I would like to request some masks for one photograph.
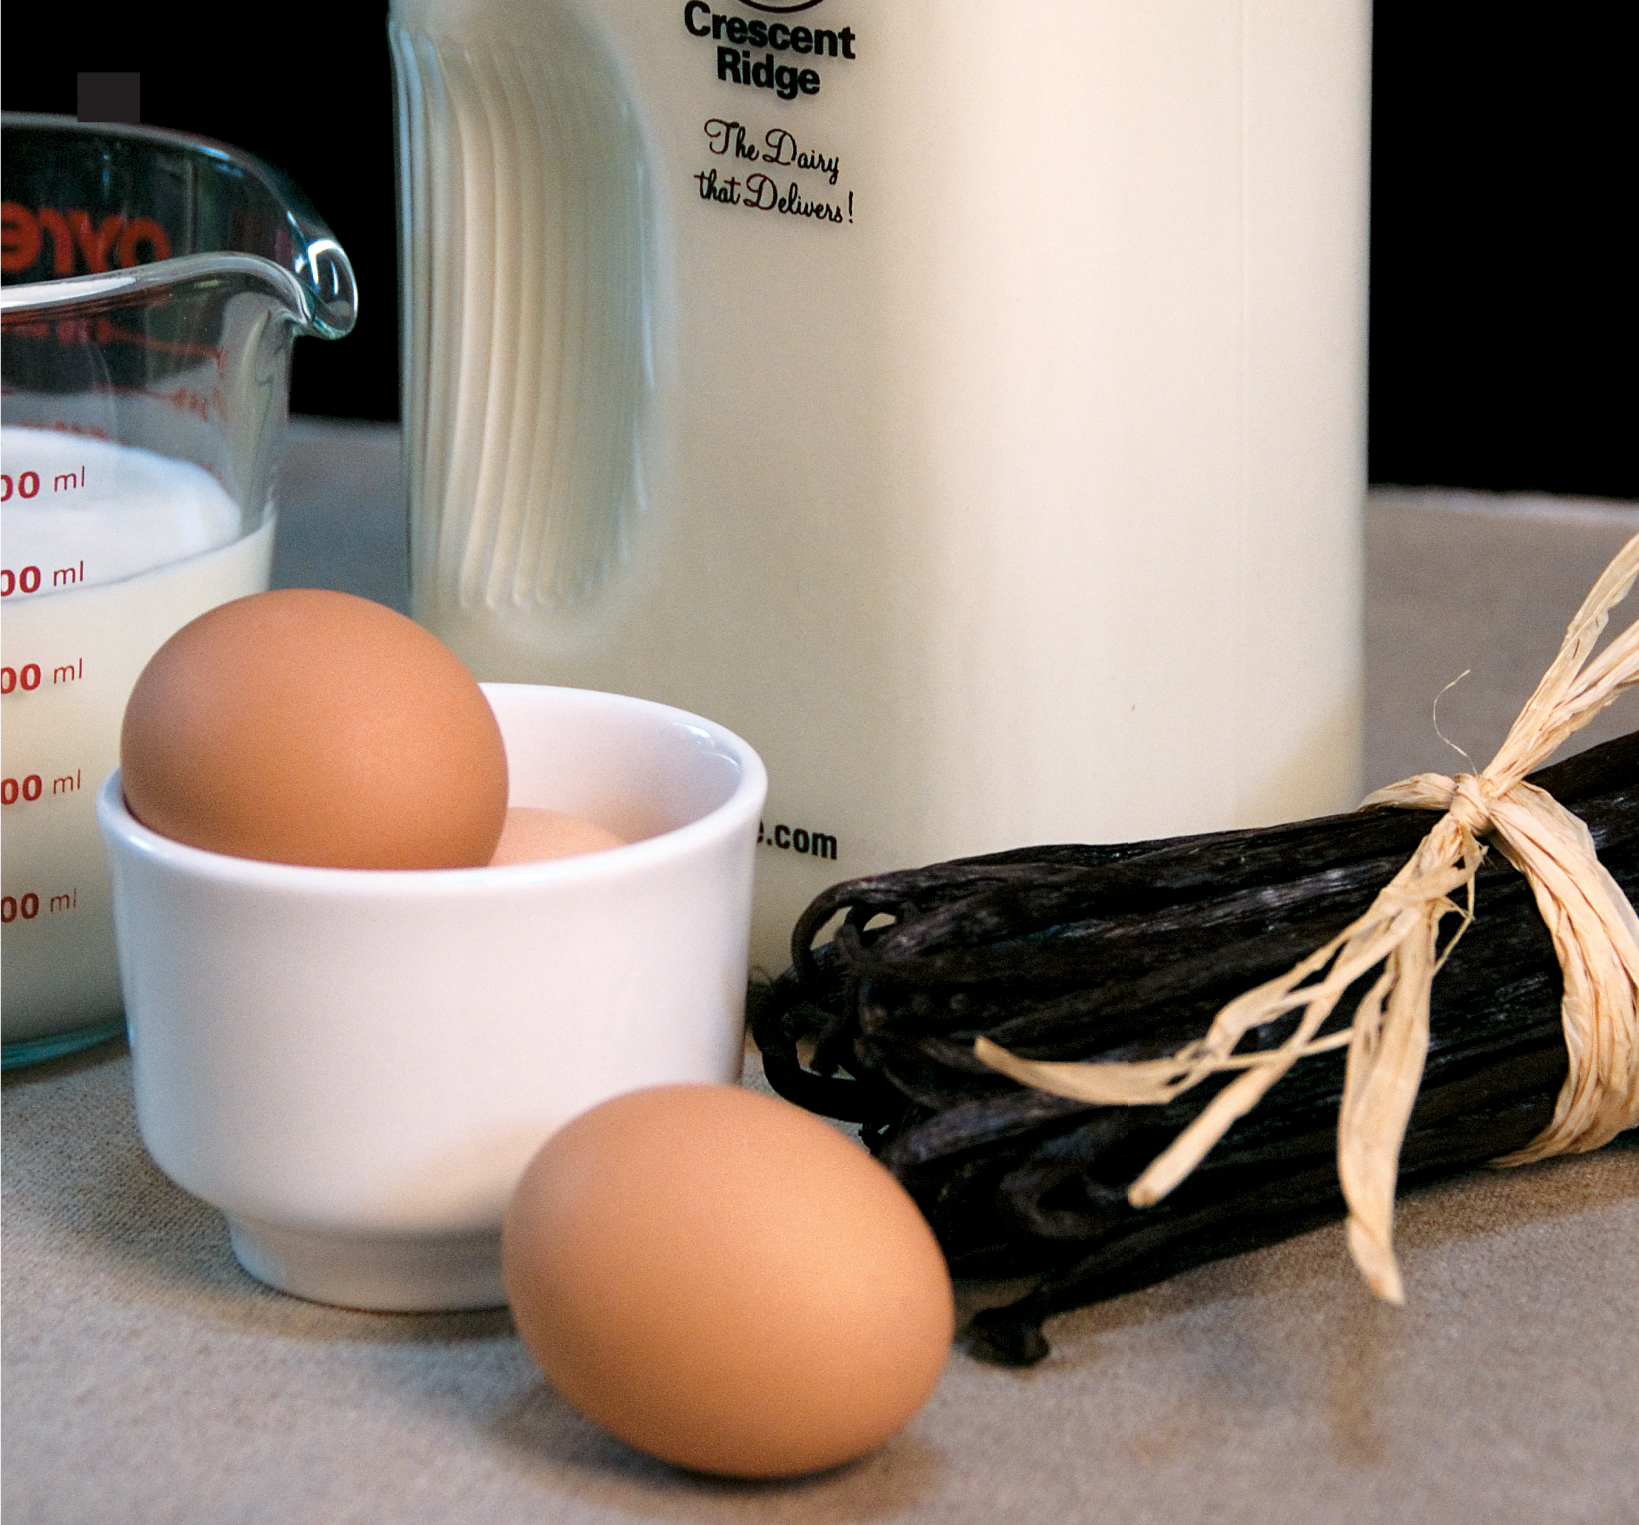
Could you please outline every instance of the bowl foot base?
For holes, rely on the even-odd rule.
[[[240,1265],[253,1277],[280,1291],[317,1302],[373,1311],[426,1312],[500,1307],[506,1301],[500,1275],[499,1232],[437,1238],[363,1237],[285,1229],[229,1216],[231,1246]]]

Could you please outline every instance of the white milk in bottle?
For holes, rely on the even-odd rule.
[[[793,921],[812,894],[843,877],[1037,841],[1114,840],[1266,822],[1346,807],[1357,798],[1369,5],[1357,0],[606,0],[392,0],[404,204],[406,453],[412,500],[412,609],[481,676],[623,690],[706,713],[749,739],[770,769],[753,954],[778,970]]]
[[[4,1042],[9,1046],[118,1020],[121,1004],[107,872],[94,814],[95,794],[118,761],[119,728],[130,689],[150,656],[176,629],[217,604],[267,588],[271,563],[273,517],[245,536],[240,508],[206,470],[138,449],[69,433],[0,428],[0,706],[0,833],[0,949],[3,953]]]

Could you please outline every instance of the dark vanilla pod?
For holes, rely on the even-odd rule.
[[[1168,1197],[1142,1210],[1128,1204],[1126,1188],[1231,1077],[1206,1082],[1164,1106],[1095,1106],[1022,1087],[983,1065],[971,1049],[980,1034],[1031,1060],[1159,1059],[1201,1036],[1225,1002],[1284,971],[1358,917],[1411,854],[1436,818],[1426,812],[1377,809],[1262,829],[1110,845],[1029,848],[845,882],[817,897],[793,931],[793,963],[759,1002],[753,1029],[773,1089],[812,1110],[861,1123],[863,1139],[919,1201],[958,1278],[1038,1278],[1026,1297],[978,1316],[969,1334],[976,1352],[1007,1364],[1030,1364],[1048,1353],[1041,1322],[1053,1314],[1153,1283],[1201,1262],[1259,1247],[1344,1215],[1335,1159],[1345,1052],[1310,1057],[1293,1068]],[[1476,913],[1434,983],[1425,1074],[1400,1157],[1400,1185],[1422,1184],[1523,1147],[1547,1125],[1567,1069],[1560,1010],[1562,979],[1552,944],[1525,880],[1494,851],[1476,880]],[[1604,865],[1631,898],[1639,899],[1639,733],[1575,756],[1531,778],[1586,822]],[[1279,1045],[1297,1018],[1267,1023],[1241,1049]],[[1353,988],[1322,1032],[1345,1028],[1370,977]],[[827,943],[811,944],[842,913]]]

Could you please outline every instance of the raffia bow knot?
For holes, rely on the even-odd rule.
[[[1361,807],[1389,805],[1443,812],[1416,851],[1360,918],[1284,975],[1244,994],[1220,1010],[1204,1037],[1164,1059],[1123,1063],[1043,1063],[1019,1058],[981,1036],[974,1046],[982,1061],[1024,1083],[1069,1098],[1109,1105],[1163,1104],[1212,1075],[1240,1071],[1129,1188],[1129,1201],[1140,1207],[1159,1201],[1190,1173],[1225,1133],[1301,1058],[1347,1045],[1348,1055],[1338,1126],[1338,1169],[1349,1212],[1346,1229],[1350,1253],[1375,1294],[1403,1302],[1403,1285],[1392,1248],[1392,1211],[1400,1148],[1420,1084],[1427,1047],[1431,980],[1474,913],[1474,878],[1490,842],[1528,879],[1565,976],[1561,1012],[1570,1067],[1549,1125],[1526,1147],[1493,1163],[1506,1166],[1599,1147],[1639,1121],[1639,916],[1599,860],[1585,824],[1524,777],[1639,679],[1639,620],[1593,655],[1611,609],[1625,597],[1639,571],[1639,536],[1634,536],[1606,569],[1571,623],[1558,654],[1490,764],[1480,774],[1414,776],[1369,795]],[[1277,1048],[1236,1052],[1247,1032],[1295,1012],[1297,1026]],[[1378,969],[1347,1028],[1319,1035],[1345,991]],[[1441,950],[1439,924],[1450,914],[1463,923]]]
[[[1428,774],[1419,776],[1445,794],[1444,808],[1474,837],[1484,836],[1491,828],[1491,814],[1488,787],[1482,774],[1461,774],[1451,780],[1439,775]]]

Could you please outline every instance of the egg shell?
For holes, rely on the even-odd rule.
[[[477,683],[453,653],[408,618],[371,601],[338,592],[300,588],[259,594],[215,607],[178,631],[155,653],[133,687],[122,725],[120,752],[124,798],[137,820],[162,835],[209,851],[279,863],[362,869],[428,869],[486,865],[497,846],[507,806],[507,761],[498,725]]]
[[[493,866],[548,861],[601,851],[626,844],[625,839],[597,823],[545,808],[518,806],[508,809],[500,839],[490,860]]]
[[[840,1464],[871,1451],[900,1429],[932,1392],[944,1367],[954,1329],[953,1291],[938,1243],[908,1193],[862,1146],[791,1104],[733,1086],[679,1085],[630,1092],[577,1117],[546,1142],[522,1175],[505,1216],[502,1275],[521,1337],[552,1384],[583,1413],[634,1447],[693,1470],[750,1478],[798,1475]]]

